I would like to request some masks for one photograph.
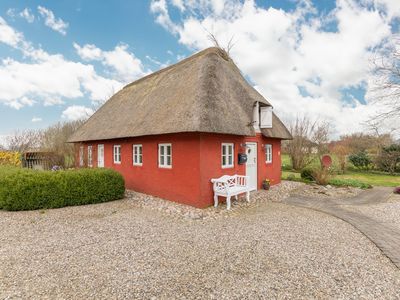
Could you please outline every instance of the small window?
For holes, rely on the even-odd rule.
[[[160,168],[172,168],[172,148],[171,144],[159,144],[159,160],[158,158]]]
[[[232,143],[222,143],[222,168],[232,168],[234,165],[234,144]]]
[[[270,144],[266,144],[265,147],[266,159],[266,163],[272,163],[272,145]]]
[[[93,166],[92,157],[92,146],[88,146],[88,166],[91,167]]]
[[[269,107],[260,107],[260,128],[272,128],[272,112],[273,110],[271,106],[267,106]]]
[[[114,145],[113,149],[114,163],[116,164],[120,164],[121,162],[121,146],[119,145]]]
[[[136,165],[141,166],[142,164],[142,145],[138,145],[133,145],[133,165]]]
[[[83,167],[84,165],[84,146],[80,146],[79,153],[79,166]]]

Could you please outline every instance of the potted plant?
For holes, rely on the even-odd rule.
[[[264,181],[263,179],[262,186],[264,190],[269,190],[270,188],[270,181],[269,179],[265,179]]]

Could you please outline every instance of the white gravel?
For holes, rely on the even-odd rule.
[[[242,209],[236,209],[222,217],[199,219],[176,217],[165,212],[138,206],[139,200],[126,199],[107,203],[42,211],[22,212],[0,212],[0,298],[97,299],[197,299],[289,298],[306,299],[314,298],[325,299],[392,299],[400,297],[400,271],[366,238],[351,226],[335,218],[310,210],[292,207],[279,203],[258,200],[259,205]]]

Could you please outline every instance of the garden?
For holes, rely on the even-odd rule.
[[[349,160],[346,164],[346,168],[343,172],[340,167],[340,163],[338,158],[335,154],[331,155],[333,161],[332,166],[328,171],[328,181],[325,183],[336,186],[350,186],[362,188],[368,188],[374,186],[379,186],[396,187],[400,186],[400,173],[395,172],[391,173],[376,169],[372,164],[369,164],[369,168],[361,167],[357,167]],[[308,165],[302,169],[298,170],[293,169],[290,156],[287,154],[282,154],[282,179],[307,182],[314,181],[313,171],[321,168],[319,158],[315,154]]]

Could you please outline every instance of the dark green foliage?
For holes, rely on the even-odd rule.
[[[367,152],[365,151],[360,151],[360,152],[352,154],[349,156],[349,160],[356,168],[361,169],[368,169],[372,162],[371,158],[369,157]]]
[[[315,180],[314,175],[314,170],[309,168],[304,168],[301,172],[301,178],[306,180],[313,181]]]
[[[377,167],[381,170],[387,172],[391,173],[389,174],[394,174],[400,163],[400,145],[394,144],[392,145],[387,147],[383,147],[382,150],[378,156],[376,160]]]
[[[6,169],[0,168],[0,209],[11,210],[27,210],[55,208],[104,202],[123,198],[125,189],[123,177],[118,173],[109,169],[88,169],[61,171],[54,172],[50,171],[37,171],[18,168],[8,168]]]
[[[353,179],[343,179],[333,178],[335,179],[330,179],[329,182],[330,185],[339,186],[348,186],[355,187],[359,188],[364,189],[372,188],[373,187],[369,184]]]

